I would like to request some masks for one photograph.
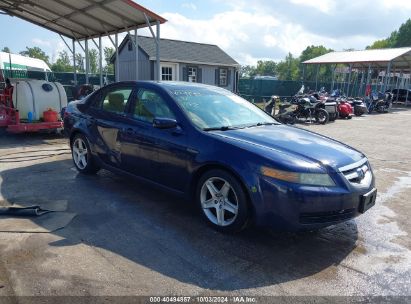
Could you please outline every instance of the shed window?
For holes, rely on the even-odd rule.
[[[224,68],[220,68],[219,71],[219,86],[227,86],[227,80],[228,70]]]
[[[188,81],[191,82],[196,82],[198,81],[197,76],[197,68],[195,67],[188,67]]]
[[[172,81],[173,79],[173,74],[172,67],[163,66],[161,69],[162,76],[162,80],[165,81]]]
[[[132,51],[133,49],[133,44],[130,40],[128,43],[128,51]]]

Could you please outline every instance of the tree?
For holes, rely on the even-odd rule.
[[[114,72],[114,66],[110,61],[110,60],[112,56],[115,52],[114,48],[109,47],[105,47],[104,50],[104,57],[106,62],[106,66],[105,69],[106,73],[113,74]]]
[[[399,27],[398,31],[393,31],[389,37],[388,38],[375,41],[372,45],[366,47],[366,49],[392,48],[399,47],[407,47],[411,46],[411,19],[408,19],[405,23],[401,24],[400,29]]]
[[[264,76],[275,76],[276,74],[276,68],[277,64],[273,61],[269,60],[269,61],[268,61],[259,60],[257,63],[256,71],[255,69],[256,74]]]
[[[325,54],[333,51],[332,49],[328,49],[321,45],[317,46],[311,45],[304,50],[300,56],[300,61],[303,62]],[[317,65],[305,65],[304,79],[311,80],[315,80],[317,73]],[[332,74],[332,70],[330,65],[320,67],[318,71],[319,79],[329,79]],[[301,77],[303,76],[301,72]]]
[[[75,57],[76,67],[77,72],[85,72],[84,63],[84,58],[81,53],[76,53]]]
[[[376,41],[371,45],[366,47],[366,49],[375,49],[390,48],[391,46],[390,41],[387,37],[387,39],[378,40]]]
[[[89,61],[90,73],[95,74],[98,72],[98,53],[96,49],[92,49],[88,51],[89,55]]]
[[[2,52],[11,53],[11,51],[9,47],[5,46],[6,47],[3,47],[2,51],[1,49]]]
[[[20,55],[28,57],[40,59],[44,61],[49,65],[50,65],[49,60],[49,56],[42,50],[38,47],[26,47],[26,50],[20,52]]]
[[[411,46],[411,19],[408,19],[406,22],[401,25],[398,31],[394,36],[395,37],[390,37],[392,42],[393,42],[394,47],[406,47]],[[392,40],[396,39],[395,40],[395,41]]]
[[[292,54],[290,52],[286,57],[284,61],[280,61],[276,66],[277,75],[279,80],[300,80],[300,72],[299,68],[300,60],[299,58],[294,58]]]
[[[73,70],[73,68],[72,63],[68,54],[66,50],[63,51],[59,53],[59,57],[53,65],[52,63],[51,69],[55,72],[72,72]]]
[[[256,68],[254,66],[248,65],[244,65],[246,66],[241,66],[240,73],[241,77],[252,77],[256,75]]]

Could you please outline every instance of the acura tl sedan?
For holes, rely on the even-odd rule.
[[[93,174],[102,168],[137,178],[173,192],[196,204],[205,220],[216,229],[226,232],[238,232],[252,223],[282,230],[314,230],[348,220],[366,211],[375,204],[376,193],[374,176],[368,160],[364,154],[344,144],[312,132],[278,123],[275,119],[244,99],[222,88],[197,84],[178,82],[118,82],[100,89],[80,101],[75,101],[69,104],[64,114],[64,127],[69,139],[74,165],[80,173]]]

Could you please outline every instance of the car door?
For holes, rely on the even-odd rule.
[[[94,148],[100,159],[107,164],[117,167],[121,167],[121,142],[120,138],[121,134],[121,130],[127,129],[127,119],[128,103],[133,91],[133,86],[131,85],[118,84],[102,90],[98,96],[97,95],[89,110],[91,117],[92,116],[90,130],[95,141]]]
[[[187,137],[182,127],[178,126],[174,128],[166,129],[158,129],[153,126],[153,120],[156,118],[164,118],[175,119],[176,117],[166,100],[167,96],[163,95],[155,89],[140,87],[131,108],[132,117],[135,122],[134,134],[135,149],[139,149],[139,153],[132,155],[126,157],[130,160],[130,166],[138,170],[137,174],[170,188],[181,191],[184,189],[188,181],[188,159],[193,156],[187,151]],[[140,165],[135,163],[140,161]]]

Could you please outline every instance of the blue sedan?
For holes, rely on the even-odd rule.
[[[69,139],[74,164],[78,171],[85,174],[94,174],[101,168],[128,175],[151,183],[180,195],[197,204],[205,220],[216,229],[226,232],[240,231],[252,223],[284,230],[314,230],[351,219],[364,212],[375,204],[376,193],[374,176],[368,160],[364,154],[344,144],[312,132],[281,124],[252,104],[229,91],[216,87],[197,84],[174,82],[119,82],[100,89],[82,100],[70,103],[64,114],[64,127]]]

